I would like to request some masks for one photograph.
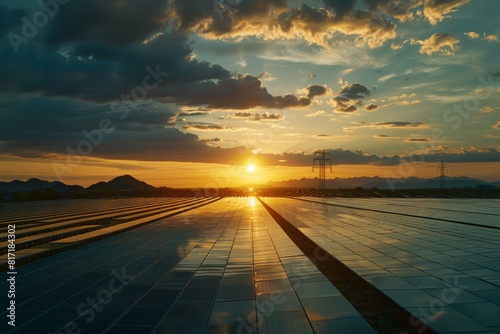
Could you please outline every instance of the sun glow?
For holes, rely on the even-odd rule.
[[[253,173],[251,172],[255,172],[256,168],[253,164],[251,164],[247,166],[247,171]]]

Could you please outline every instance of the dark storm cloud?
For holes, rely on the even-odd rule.
[[[24,157],[64,157],[72,151],[77,151],[82,142],[92,142],[90,154],[80,155],[97,158],[133,160],[228,163],[251,154],[251,149],[240,147],[229,149],[209,146],[207,140],[200,139],[197,135],[183,132],[176,128],[165,126],[174,112],[167,109],[160,110],[151,104],[145,104],[132,110],[127,118],[122,120],[112,112],[109,105],[97,105],[65,99],[36,97],[8,103],[0,103],[0,141],[3,154]],[[98,135],[96,131],[103,120],[109,120],[110,131]]]
[[[347,106],[343,106],[339,105],[335,111],[335,112],[340,113],[350,113],[355,112],[359,109],[356,106],[352,105]]]
[[[421,128],[426,127],[426,124],[421,123],[405,122],[378,122],[374,124],[374,127],[391,128]]]
[[[205,33],[212,33],[217,35],[221,35],[231,33],[234,29],[238,22],[254,20],[260,20],[267,17],[270,11],[273,10],[280,12],[289,8],[286,0],[270,0],[248,1],[238,1],[238,5],[232,6],[231,2],[223,1],[220,2],[211,0],[171,0],[172,7],[178,22],[178,27],[181,31],[196,30]]]
[[[148,85],[154,85],[154,89],[147,90],[147,98],[159,101],[176,103],[188,106],[197,106],[204,105],[211,108],[223,108],[244,109],[258,106],[272,108],[302,107],[310,105],[310,99],[297,97],[291,94],[283,96],[274,96],[267,91],[260,79],[251,75],[241,75],[230,72],[220,66],[197,60],[192,58],[192,48],[187,44],[187,36],[174,33],[160,35],[148,44],[136,43],[123,46],[119,46],[97,42],[77,42],[71,45],[65,55],[58,52],[46,52],[36,44],[30,44],[20,48],[20,52],[16,55],[8,49],[1,50],[6,59],[5,65],[0,70],[0,75],[3,79],[0,85],[0,89],[20,93],[29,93],[36,92],[51,96],[65,96],[99,102],[107,102],[118,99],[124,95],[133,95],[134,88],[144,86],[146,76]]]
[[[221,117],[221,119],[247,119],[253,121],[280,120],[282,120],[286,117],[282,114],[272,113],[267,112],[263,113],[241,112],[238,112],[225,117]]]
[[[377,122],[373,123],[357,122],[353,122],[353,125],[348,127],[344,127],[344,131],[350,132],[365,128],[380,129],[401,129],[414,130],[425,129],[429,128],[429,125],[424,123],[404,122],[397,121],[399,122]]]
[[[308,91],[307,97],[311,99],[315,97],[315,96],[319,96],[323,95],[327,93],[327,89],[325,86],[317,85],[308,85],[310,86],[306,87],[307,93]]]
[[[358,106],[364,105],[364,101],[360,100],[370,95],[369,89],[365,86],[358,83],[354,83],[352,84],[347,84],[343,85],[337,96],[331,99],[329,103],[337,108],[333,112],[340,113],[350,113],[358,111]],[[374,110],[372,109],[366,109],[369,110]]]
[[[336,149],[326,149],[330,154],[333,165],[342,165],[344,164],[386,166],[394,166],[408,161],[437,162],[444,160],[450,163],[475,162],[495,162],[500,160],[500,151],[493,149],[476,149],[474,148],[462,150],[458,152],[448,151],[444,149],[429,153],[413,154],[411,158],[406,155],[381,156],[367,153],[362,150],[351,151],[338,148]],[[314,156],[314,152],[293,152],[295,153],[271,154],[259,154],[259,163],[263,165],[309,166],[310,166]],[[394,138],[388,137],[380,136],[380,138]]]
[[[428,138],[409,138],[404,141],[406,142],[429,142],[432,140]]]
[[[391,136],[387,135],[374,135],[373,138],[378,139],[399,139],[400,137]]]
[[[500,161],[500,151],[494,148],[488,149],[482,149],[470,148],[468,149],[464,149],[457,152],[445,152],[437,151],[426,154],[421,155],[419,159],[423,159],[423,161],[432,162],[440,162],[444,160],[449,163],[477,162],[496,162]]]
[[[191,55],[192,51],[186,44],[187,37],[177,34],[164,34],[150,44],[136,43],[125,46],[116,46],[104,43],[91,41],[75,43],[67,47],[65,55],[54,51],[47,51],[37,44],[33,43],[20,47],[20,52],[16,55],[7,48],[0,51],[6,62],[0,69],[0,74],[3,79],[0,87],[4,90],[12,90],[18,93],[37,92],[48,95],[57,96],[67,96],[95,101],[110,101],[120,98],[121,94],[129,94],[133,87],[143,85],[145,76],[149,74],[148,84],[153,84],[155,80],[146,69],[147,67],[168,74],[160,77],[163,85],[212,79],[221,79],[231,75],[228,71],[219,66],[197,61],[189,61],[185,59]]]
[[[325,7],[329,9],[333,9],[336,14],[337,19],[338,18],[342,18],[348,13],[352,11],[356,2],[356,0],[325,0]]]
[[[164,29],[165,20],[173,13],[166,10],[167,1],[117,1],[101,2],[94,0],[85,2],[70,2],[59,8],[60,12],[42,28],[37,36],[19,45],[17,55],[6,38],[0,40],[0,58],[2,62],[0,69],[0,91],[7,102],[0,103],[0,142],[2,153],[25,157],[43,157],[67,154],[68,148],[76,149],[76,145],[88,139],[83,132],[97,130],[102,119],[112,120],[112,131],[106,134],[92,150],[92,157],[116,159],[212,162],[226,162],[251,152],[250,148],[224,149],[207,145],[207,141],[193,134],[185,133],[172,126],[178,116],[203,115],[215,108],[242,109],[257,107],[276,109],[309,106],[311,99],[290,94],[275,96],[268,92],[259,77],[231,72],[219,65],[197,60],[193,53],[193,45],[189,43],[187,34]],[[2,6],[0,10],[0,26],[2,30],[19,29],[26,11]],[[172,112],[162,103],[172,103],[196,107],[194,112]],[[217,125],[205,126],[198,123],[191,126],[208,130],[232,129]],[[112,105],[131,110],[121,120]],[[272,119],[274,114],[261,114],[260,119]],[[254,8],[254,16],[264,9],[247,3]],[[275,6],[284,6],[284,1],[270,1]],[[133,96],[142,89],[148,96]],[[191,9],[198,8],[199,2],[191,2]],[[207,13],[213,14],[212,7]]]
[[[344,97],[338,96],[334,98],[332,98],[331,102],[332,102],[339,105],[343,105],[351,100],[349,99]]]
[[[347,84],[343,86],[339,93],[339,96],[353,100],[354,99],[361,99],[365,97],[370,95],[370,93],[369,89],[365,86],[358,83],[355,83],[351,84]]]
[[[0,33],[8,32],[13,28],[22,24],[22,17],[26,15],[29,11],[22,9],[9,7],[11,6],[0,5]]]
[[[57,137],[67,135],[70,139],[74,136],[79,136],[84,129],[90,130],[98,127],[101,119],[107,118],[113,121],[113,125],[116,130],[128,130],[132,129],[144,131],[148,131],[163,128],[173,114],[171,110],[164,108],[159,109],[154,105],[150,103],[135,106],[128,114],[126,118],[121,119],[122,114],[113,112],[110,104],[94,104],[62,98],[53,98],[35,97],[0,103],[0,132],[3,140],[23,140],[25,132],[29,133],[39,131],[49,133]]]
[[[288,94],[283,96],[274,96],[268,93],[261,80],[254,76],[250,75],[239,75],[235,77],[226,78],[215,81],[206,81],[190,83],[185,85],[172,86],[161,90],[161,94],[167,96],[162,101],[169,102],[174,102],[188,106],[205,105],[211,108],[228,109],[247,109],[255,107],[262,107],[282,109],[292,107],[304,107],[310,105],[311,101],[309,98],[301,97],[299,98],[292,94]]]
[[[368,165],[395,165],[399,164],[401,158],[398,156],[379,156],[371,154],[368,154],[360,150],[356,151],[344,150],[339,148],[337,149],[331,149],[327,150],[330,154],[332,160],[332,164],[337,165],[345,164]],[[313,152],[301,152],[297,153],[287,153],[272,155],[273,154],[259,155],[259,162],[271,165],[280,165],[279,160],[286,160],[286,162],[281,164],[292,166],[309,166],[314,156]]]
[[[161,27],[165,24],[168,17],[168,2],[164,0],[114,0],[108,1],[92,0],[84,1],[71,1],[60,7],[60,13],[55,16],[46,36],[46,41],[51,44],[71,43],[77,41],[100,41],[121,45],[143,41],[153,34],[159,32]]]
[[[211,123],[191,123],[189,124],[184,126],[184,129],[202,130],[209,131],[217,131],[221,130],[225,131],[230,130],[235,130],[235,128],[231,127],[227,127],[222,125]]]
[[[122,120],[110,111],[109,105],[98,105],[66,99],[38,97],[34,98],[0,103],[0,141],[3,154],[24,157],[40,157],[65,158],[70,150],[77,150],[82,141],[95,141],[89,156],[95,158],[149,161],[205,162],[218,163],[241,163],[251,156],[253,147],[220,148],[212,144],[218,142],[200,138],[196,134],[185,133],[174,127],[165,126],[169,119],[174,113],[168,109],[162,109],[151,103],[142,105],[131,111],[130,116]],[[432,162],[444,159],[448,162],[487,162],[500,160],[500,152],[494,149],[484,150],[471,148],[456,152],[437,149],[429,153],[416,155],[413,160]],[[362,151],[352,151],[340,149],[329,149],[334,164],[384,165],[397,165],[408,156],[380,156]],[[289,152],[281,154],[258,154],[259,164],[265,165],[309,166],[313,156],[313,152]],[[236,130],[222,125],[210,123],[190,123],[188,127],[209,131]],[[421,126],[417,123],[397,122],[377,123],[377,127],[392,127]],[[95,131],[104,119],[109,119],[111,131],[98,136]]]

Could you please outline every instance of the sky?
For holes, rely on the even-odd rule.
[[[127,173],[156,186],[220,188],[315,176],[311,168],[315,150],[329,151],[333,167],[326,177],[378,176],[387,178],[436,177],[436,166],[441,160],[448,164],[448,175],[476,177],[489,181],[500,181],[500,28],[498,21],[500,2],[496,0],[287,0],[88,0],[0,1],[0,181],[36,178],[86,186]]]

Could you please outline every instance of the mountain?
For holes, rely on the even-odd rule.
[[[88,187],[87,190],[99,191],[104,190],[128,190],[126,191],[135,190],[155,190],[156,188],[142,181],[140,181],[129,175],[124,175],[115,178],[108,182],[99,182]]]
[[[46,189],[53,189],[59,191],[80,191],[84,189],[83,187],[76,185],[67,185],[61,182],[57,181],[49,182],[51,181],[46,181],[35,178],[32,178],[26,181],[15,180],[10,182],[0,182],[0,191],[10,191],[14,192],[19,191],[28,191]]]
[[[395,179],[376,177],[354,177],[352,178],[341,178],[327,179],[325,183],[327,188],[337,189],[361,187],[365,189],[370,189],[375,187],[381,189],[421,189],[440,188],[440,177],[428,179],[415,177],[405,178],[399,178]],[[493,185],[500,189],[500,182],[495,182],[491,183],[480,179],[465,177],[445,177],[445,188],[465,188],[469,187],[476,188],[477,185]],[[294,179],[285,181],[272,181],[262,186],[290,188],[318,188],[318,178],[303,178],[298,180]]]

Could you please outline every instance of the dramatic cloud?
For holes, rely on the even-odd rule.
[[[387,135],[376,135],[374,136],[373,137],[373,138],[378,139],[390,140],[399,139],[400,137],[391,136]]]
[[[238,113],[235,113],[225,117],[221,117],[221,119],[247,119],[251,121],[263,121],[272,120],[270,121],[279,120],[283,120],[286,116],[282,114],[271,113],[267,112],[263,113],[239,112],[236,112]]]
[[[421,160],[419,161],[436,162],[445,161],[449,163],[474,162],[499,162],[500,150],[493,148],[479,148],[475,147],[465,148],[451,148],[440,146],[436,147],[432,144],[432,148],[427,150],[422,150],[422,152],[417,154],[416,158]]]
[[[153,34],[160,32],[162,27],[168,21],[168,1],[160,0],[133,0],[111,1],[88,0],[84,1],[68,1],[64,6],[60,6],[60,12],[53,18],[45,41],[51,44],[58,44],[89,40],[100,41],[117,45],[121,45],[144,41]]]
[[[339,96],[338,96],[333,98],[329,101],[329,105],[330,104],[334,106],[341,105],[346,105],[344,104],[350,102],[350,99]]]
[[[184,129],[198,130],[209,131],[220,131],[218,130],[227,131],[232,131],[236,130],[235,128],[231,127],[227,127],[222,125],[210,123],[191,123],[185,126],[184,125]]]
[[[355,112],[359,109],[353,104],[356,103],[356,102],[344,97],[337,96],[337,97],[331,99],[328,103],[335,107],[334,112],[337,113],[348,113]]]
[[[453,55],[458,48],[457,44],[461,41],[453,36],[453,34],[447,33],[435,33],[429,38],[425,40],[412,40],[410,44],[418,44],[422,45],[419,51],[422,54],[432,55],[434,53],[438,52],[442,55]]]
[[[401,122],[378,122],[373,124],[373,127],[380,128],[428,128],[428,125],[427,125],[423,123]]]
[[[319,0],[309,1],[263,0],[256,1],[174,0],[67,1],[34,35],[13,48],[7,35],[11,32],[22,35],[22,26],[46,1],[38,3],[23,0],[0,6],[0,132],[0,147],[3,155],[43,158],[48,163],[65,160],[76,152],[84,158],[119,160],[229,163],[246,159],[258,152],[295,151],[281,154],[258,154],[259,163],[270,165],[310,166],[313,152],[297,152],[321,140],[322,145],[342,137],[353,139],[349,144],[383,152],[383,140],[399,139],[387,150],[404,152],[412,142],[414,146],[435,144],[427,139],[431,126],[439,126],[444,108],[432,102],[462,102],[477,85],[479,74],[499,76],[499,69],[494,60],[498,32],[490,19],[481,22],[477,6],[469,6],[475,11],[458,17],[446,30],[479,41],[463,43],[464,54],[448,59],[410,56],[411,49],[393,53],[386,49],[372,50],[394,40],[393,49],[406,46],[425,55],[450,55],[458,50],[459,40],[450,33],[436,33],[423,18],[435,26],[468,0]],[[500,161],[498,151],[474,148],[457,150],[466,143],[463,138],[479,138],[467,131],[482,131],[493,139],[500,126],[492,115],[497,109],[494,94],[477,105],[482,114],[474,118],[474,126],[447,133],[456,151],[442,149],[420,153],[429,161],[445,158],[449,161]],[[387,156],[336,148],[330,150],[335,163],[354,164],[397,165],[406,155]],[[245,142],[247,136],[271,129],[276,139],[254,147],[230,147]],[[372,111],[395,106],[391,112],[358,115],[360,110]],[[396,23],[404,21],[402,39],[396,40]],[[359,135],[333,135],[340,129],[363,132]],[[478,92],[478,96],[500,91],[496,85]],[[334,93],[323,81],[333,85],[340,76],[340,89]],[[430,124],[410,122],[383,122],[387,120],[424,120]],[[345,115],[330,122],[331,111]],[[476,145],[490,145],[492,141],[482,138]],[[348,123],[364,115],[367,122]],[[252,129],[231,126],[244,123],[252,125]],[[287,109],[302,108],[300,114]],[[401,88],[409,94],[396,94]],[[287,127],[281,126],[286,114]],[[380,139],[375,143],[369,143],[371,138]]]
[[[500,151],[493,149],[481,149],[475,148],[456,150],[451,150],[439,147],[433,152],[421,153],[412,155],[411,161],[434,162],[439,162],[444,160],[450,163],[471,162],[494,162],[500,160]],[[381,156],[367,153],[362,150],[353,151],[340,149],[327,149],[332,159],[332,164],[337,165],[349,164],[370,165],[389,166],[396,165],[409,160],[409,156],[403,155]],[[314,156],[314,152],[301,152],[297,153],[269,154],[258,154],[259,160],[263,165],[310,166]]]
[[[22,21],[21,22],[22,17],[26,15],[27,11],[23,9],[18,8],[14,8],[4,5],[0,5],[0,33],[8,32],[15,27],[20,25]]]
[[[13,103],[0,103],[0,112],[2,119],[0,126],[0,139],[3,153],[15,156],[36,158],[45,157],[56,163],[63,163],[79,159],[94,158],[146,161],[162,161],[232,163],[244,162],[253,155],[253,147],[222,148],[215,146],[220,140],[216,139],[204,139],[190,133],[185,133],[174,127],[166,126],[170,117],[175,114],[170,110],[158,108],[152,103],[136,106],[124,120],[110,112],[109,105],[98,105],[57,98],[36,97],[29,99],[20,99]],[[470,149],[452,150],[441,148],[435,148],[431,151],[419,153],[417,160],[432,162],[444,159],[449,162],[500,161],[500,152],[493,149]],[[353,164],[396,165],[407,156],[381,156],[360,151],[351,151],[338,148],[329,150],[334,164]],[[258,154],[256,157],[261,165],[310,166],[314,152],[287,152],[282,154]],[[425,124],[406,122],[386,122],[382,123],[357,124],[369,127],[389,129],[414,129],[425,128]],[[191,129],[216,132],[234,129],[225,126],[211,123],[190,123],[185,126]],[[325,134],[317,138],[336,138],[335,135]],[[378,138],[391,139],[383,135]],[[500,121],[495,125],[500,129]],[[36,108],[37,113],[30,112]],[[101,127],[104,131],[96,131]]]
[[[409,143],[420,142],[428,142],[432,141],[432,140],[428,138],[423,137],[421,138],[409,138],[404,141],[407,142],[411,142]]]
[[[167,127],[168,121],[173,114],[171,110],[159,108],[152,104],[145,104],[132,109],[127,117],[121,119],[122,114],[111,113],[109,105],[98,105],[57,98],[38,98],[20,99],[13,103],[0,103],[0,113],[2,117],[0,124],[0,139],[3,154],[22,157],[49,158],[55,163],[65,163],[87,158],[97,158],[144,161],[171,161],[226,163],[245,159],[252,154],[250,148],[239,147],[228,149],[210,146],[209,141],[199,138],[196,134],[185,133],[174,127]],[[225,130],[213,124],[192,124],[197,128],[202,128],[206,130]]]
[[[363,0],[370,6],[370,10],[376,10],[378,9],[388,14],[397,19],[401,22],[405,22],[412,21],[415,19],[412,9],[418,7],[422,4],[420,0]]]
[[[379,156],[372,154],[368,154],[361,150],[354,151],[339,149],[330,149],[327,150],[330,154],[332,160],[332,164],[337,165],[347,164],[364,165],[368,164],[373,165],[396,165],[400,163],[401,158],[397,156]],[[310,166],[314,156],[314,151],[310,152],[286,152],[282,154],[259,154],[258,156],[260,164],[265,165],[276,165],[299,166]],[[323,135],[322,138],[329,138],[329,135]]]
[[[205,106],[211,108],[245,109],[254,107],[281,108],[309,106],[311,100],[306,97],[299,98],[292,94],[281,96],[274,96],[268,92],[259,78],[248,74],[242,75],[229,72],[220,66],[196,60],[193,55],[192,50],[187,44],[187,37],[179,34],[161,34],[148,43],[135,43],[124,46],[120,46],[91,42],[73,43],[66,56],[56,52],[45,53],[40,47],[31,44],[23,47],[17,56],[7,48],[4,52],[6,65],[0,68],[0,75],[3,79],[0,85],[0,90],[13,90],[19,93],[39,93],[55,96],[67,96],[97,102],[109,102],[124,96],[136,99],[152,99],[163,102],[170,102],[188,106]]]
[[[370,93],[369,89],[365,86],[358,83],[354,83],[352,84],[347,84],[343,86],[338,95],[345,98],[352,99],[361,99],[365,97],[370,95]]]
[[[336,113],[350,113],[355,112],[359,109],[356,106],[352,105],[347,106],[339,105],[335,110]]]
[[[189,112],[179,112],[174,115],[170,117],[168,123],[171,124],[175,124],[178,120],[179,117],[184,117],[203,116],[209,114],[208,112],[198,111],[193,111]],[[186,118],[181,119],[184,121],[185,119]]]
[[[406,130],[428,129],[429,127],[428,125],[423,123],[403,122],[379,122],[373,123],[357,122],[353,122],[353,126],[343,128],[345,132],[352,132],[362,128],[379,129],[408,129]]]
[[[312,99],[316,96],[320,96],[326,94],[328,90],[328,88],[324,86],[318,85],[309,85],[306,89],[308,93],[307,92],[307,97],[311,99]]]
[[[281,38],[286,39],[302,39],[315,44],[324,45],[337,33],[359,37],[358,42],[373,47],[381,46],[385,41],[396,37],[395,24],[380,16],[375,11],[353,10],[350,5],[346,6],[344,1],[329,1],[327,8],[313,8],[303,3],[299,8],[288,7],[287,0],[244,1],[230,9],[215,9],[215,16],[213,1],[197,1],[194,7],[194,0],[186,1],[174,0],[173,10],[178,29],[182,31],[192,31],[202,35],[206,38],[237,38],[255,36],[269,40]]]
[[[433,25],[435,25],[439,22],[443,20],[447,14],[453,12],[461,6],[469,2],[471,0],[424,0],[424,13],[429,22]]]
[[[362,106],[364,104],[362,99],[370,95],[369,89],[365,86],[358,83],[351,84],[347,84],[343,85],[337,96],[333,98],[328,103],[332,105],[337,108],[333,112],[340,113],[350,113],[358,111],[358,106]]]
[[[214,81],[206,81],[190,83],[185,85],[171,86],[161,90],[158,95],[162,94],[164,97],[159,99],[164,102],[174,102],[179,104],[191,106],[204,105],[210,108],[227,109],[247,109],[255,107],[263,107],[280,109],[294,107],[305,107],[310,105],[311,99],[304,97],[297,97],[293,94],[289,94],[282,96],[274,96],[268,93],[261,80],[251,75],[239,75],[241,76],[227,78]]]
[[[353,10],[356,0],[345,0],[341,1],[335,0],[324,0],[325,6],[328,9],[333,9],[333,11],[336,15],[337,18],[341,18],[345,16],[345,15]]]

